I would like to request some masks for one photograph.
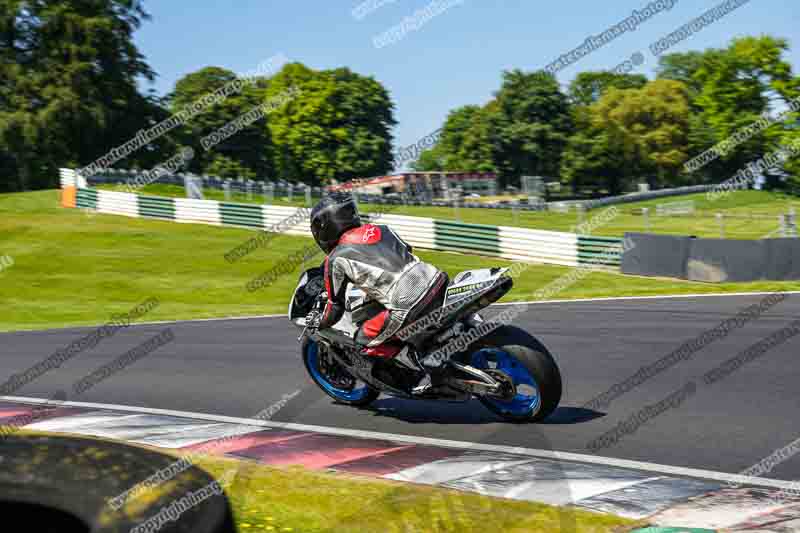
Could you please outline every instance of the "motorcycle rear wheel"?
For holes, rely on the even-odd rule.
[[[494,413],[511,422],[539,422],[548,417],[558,406],[562,392],[562,381],[558,366],[549,352],[537,339],[522,329],[511,326],[502,326],[478,341],[470,347],[469,361],[472,366],[485,370],[489,369],[502,371],[511,377],[515,386],[515,396],[509,400],[484,396],[478,397],[482,404]]]

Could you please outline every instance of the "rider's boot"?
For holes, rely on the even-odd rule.
[[[409,349],[409,346],[392,343],[385,343],[375,347],[361,347],[361,354],[374,357],[388,358],[412,371],[420,373],[421,377],[415,386],[411,388],[412,395],[419,396],[424,395],[442,383],[443,367],[441,361],[434,361],[427,358],[420,360],[414,350]]]
[[[431,370],[421,363],[415,352],[406,345],[392,356],[394,363],[398,364],[413,372],[421,374],[421,377],[415,386],[411,388],[412,395],[423,395],[435,386],[435,384],[438,380],[432,379],[432,374]]]
[[[418,368],[421,369],[424,373],[417,385],[413,387],[411,391],[414,396],[421,396],[426,394],[440,385],[443,380],[444,374],[444,366],[441,361],[431,361],[426,358],[420,360],[415,353],[414,358]]]

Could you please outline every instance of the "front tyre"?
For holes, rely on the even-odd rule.
[[[514,394],[512,398],[504,399],[486,396],[479,397],[480,401],[490,410],[509,421],[516,422],[537,422],[543,420],[555,410],[559,403],[562,392],[562,384],[560,372],[554,360],[546,348],[535,338],[522,329],[512,326],[502,326],[472,345],[469,358],[472,366],[484,370],[501,371],[510,377],[514,385]]]
[[[331,357],[322,352],[318,343],[306,338],[302,345],[303,360],[310,377],[325,393],[339,402],[358,407],[365,406],[371,403],[380,395],[379,391],[356,379],[351,375]]]

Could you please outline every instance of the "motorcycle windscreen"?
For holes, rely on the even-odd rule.
[[[288,311],[289,319],[293,321],[300,318],[304,318],[311,310],[317,297],[324,289],[323,269],[319,267],[315,267],[307,270],[301,275],[297,286],[291,299]]]

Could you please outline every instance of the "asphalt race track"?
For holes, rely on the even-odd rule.
[[[121,331],[16,391],[13,395],[44,398],[64,389],[69,400],[127,405],[250,417],[297,390],[302,390],[272,420],[457,440],[548,449],[737,473],[800,437],[800,336],[787,340],[712,385],[703,384],[701,375],[800,317],[800,295],[794,294],[750,322],[614,400],[606,409],[595,411],[581,407],[601,393],[746,307],[764,299],[762,295],[535,304],[515,322],[538,336],[557,358],[566,385],[560,409],[543,425],[518,425],[503,423],[476,401],[463,404],[410,401],[383,397],[367,409],[359,410],[334,403],[311,383],[299,358],[298,330],[283,318],[201,321],[136,326]],[[0,381],[29,368],[94,328],[0,334]],[[675,408],[668,409],[610,447],[592,453],[587,444],[643,408],[666,398],[692,379],[698,390]],[[171,328],[176,339],[75,397],[72,384],[167,328]],[[762,476],[780,479],[800,479],[800,453]]]

